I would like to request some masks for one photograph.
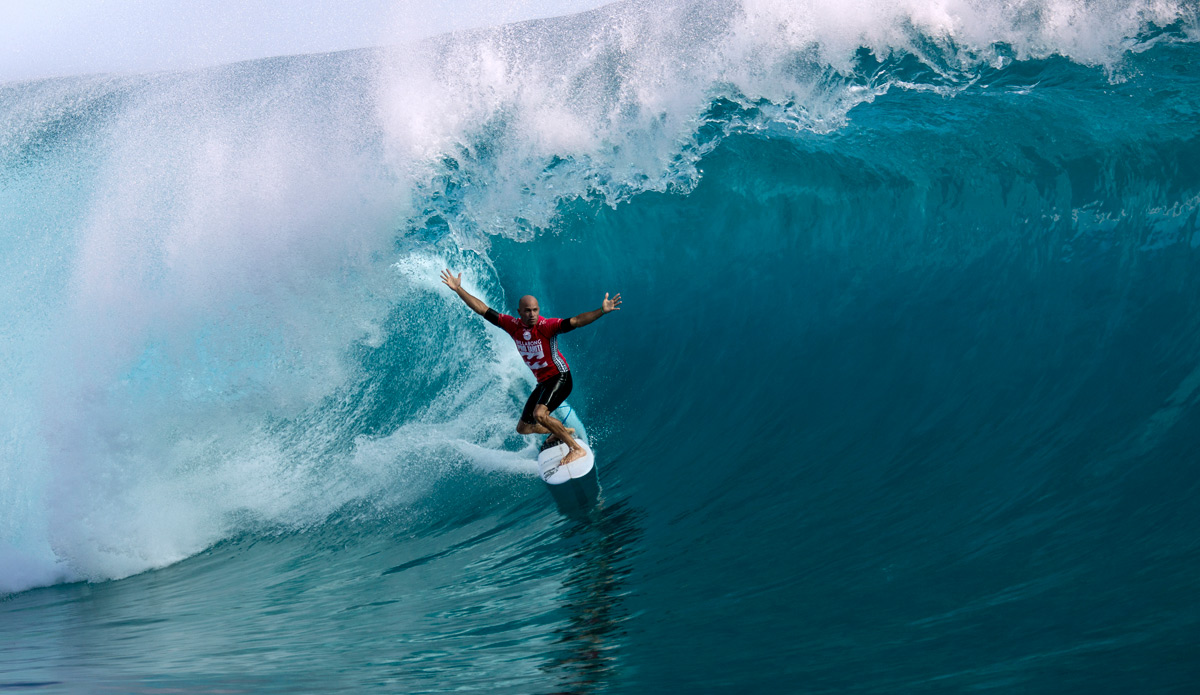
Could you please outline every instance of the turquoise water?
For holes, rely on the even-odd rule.
[[[86,77],[0,85],[0,319],[0,415],[0,689],[24,692],[492,692],[1189,693],[1197,679],[1200,445],[1200,57],[1195,3],[1046,3],[993,9],[974,3],[749,3],[620,4],[589,13],[378,50],[251,62],[193,73]],[[623,310],[562,339],[604,487],[601,504],[586,520],[561,515],[536,475],[536,443],[512,431],[532,379],[507,337],[472,314],[437,279],[446,266],[497,309],[534,293],[547,316],[572,316],[621,291]]]

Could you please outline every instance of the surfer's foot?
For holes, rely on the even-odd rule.
[[[583,457],[587,453],[581,448],[575,448],[569,450],[566,455],[564,455],[559,464],[559,466],[565,465],[570,463]]]

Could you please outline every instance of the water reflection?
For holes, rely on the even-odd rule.
[[[618,676],[621,657],[620,649],[626,632],[623,626],[628,616],[623,604],[623,584],[630,572],[632,559],[637,554],[636,543],[642,535],[641,513],[622,502],[607,508],[602,504],[587,517],[578,519],[564,529],[563,539],[575,549],[569,555],[570,568],[563,584],[562,606],[567,615],[564,627],[556,631],[555,649],[543,670],[558,675],[560,695],[582,695],[601,691]]]

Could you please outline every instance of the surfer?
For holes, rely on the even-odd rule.
[[[572,380],[567,362],[557,347],[558,335],[592,323],[603,315],[619,309],[621,301],[619,292],[610,299],[607,292],[600,308],[565,319],[540,317],[538,299],[528,294],[519,300],[519,319],[497,312],[462,288],[461,274],[454,276],[446,268],[441,275],[441,281],[452,290],[475,312],[510,335],[525,362],[533,372],[538,383],[527,401],[517,424],[516,431],[521,434],[550,434],[568,445],[569,451],[562,459],[560,465],[569,463],[585,455],[585,451],[572,436],[574,430],[566,427],[550,414],[566,399],[572,388]]]

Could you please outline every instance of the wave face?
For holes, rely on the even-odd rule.
[[[269,692],[486,690],[490,692],[953,692],[986,687],[1038,692],[1183,692],[1196,681],[1200,410],[1200,47],[1195,3],[1156,2],[623,2],[584,14],[459,34],[392,49],[264,60],[187,74],[78,78],[0,85],[0,321],[0,452],[0,619],[14,643],[0,658],[0,683],[62,692],[159,687]],[[475,316],[437,280],[444,266],[493,307],[510,310],[530,292],[549,316],[571,316],[620,291],[624,309],[562,339],[605,486],[602,506],[588,519],[562,518],[536,478],[535,445],[512,430],[533,381],[507,337]]]

